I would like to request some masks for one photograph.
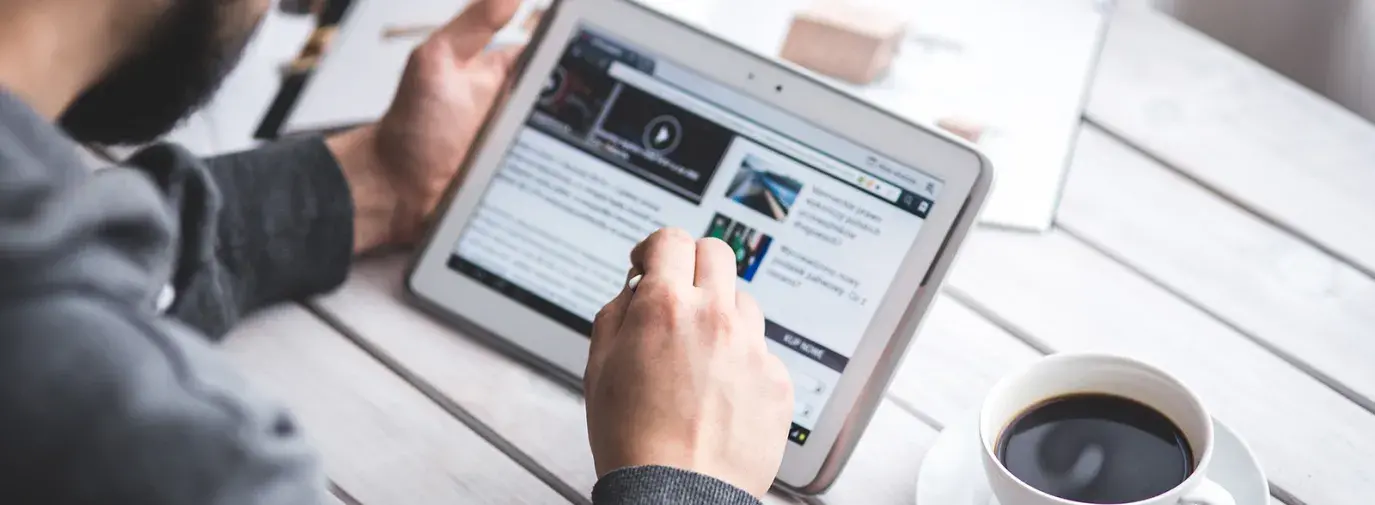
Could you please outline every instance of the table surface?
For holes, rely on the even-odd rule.
[[[1114,14],[1054,230],[1042,235],[977,228],[844,474],[817,503],[912,504],[921,458],[945,425],[966,422],[990,384],[1007,370],[1051,352],[1072,350],[1120,353],[1157,364],[1195,387],[1217,417],[1246,439],[1265,467],[1274,504],[1367,505],[1375,492],[1375,246],[1375,126],[1162,15],[1128,5]],[[291,406],[324,457],[337,499],[346,504],[529,503],[584,503],[595,480],[580,395],[410,308],[399,296],[403,256],[359,260],[346,285],[332,294],[267,310],[241,325],[224,349],[250,379]],[[207,153],[247,146],[254,120],[232,114],[272,95],[262,69],[237,73],[221,97],[176,136],[194,149]],[[297,21],[272,20],[249,58],[264,57],[306,34]],[[792,503],[794,498],[770,494],[769,503]]]

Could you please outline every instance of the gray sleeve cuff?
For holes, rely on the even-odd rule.
[[[259,149],[209,160],[210,174],[219,186],[224,199],[224,211],[220,213],[220,258],[230,269],[253,280],[244,302],[248,310],[333,289],[344,282],[353,253],[353,199],[341,168],[322,138],[309,138],[284,140]]]
[[[306,137],[273,143],[254,150],[198,161],[182,151],[168,146],[146,150],[137,156],[144,166],[181,166],[184,182],[164,181],[172,195],[183,193],[198,178],[205,179],[207,202],[197,204],[194,197],[173,204],[182,207],[183,244],[182,261],[188,270],[177,277],[178,301],[171,313],[217,338],[241,317],[271,304],[325,292],[342,284],[350,267],[353,245],[353,204],[349,187],[338,163],[320,137]]]
[[[619,469],[605,475],[596,484],[592,493],[592,502],[597,505],[760,505],[759,499],[740,489],[716,478],[685,470],[663,466],[640,466]]]
[[[337,161],[320,136],[281,141],[252,151],[207,160],[225,204],[220,217],[220,258],[234,271],[251,278],[253,285],[244,301],[249,310],[281,301],[312,295],[333,289],[344,282],[351,261],[353,244],[353,204],[348,184]]]

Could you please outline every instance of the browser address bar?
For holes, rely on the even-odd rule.
[[[645,92],[684,108],[707,119],[718,123],[805,162],[822,171],[893,203],[897,202],[902,193],[901,189],[879,180],[852,167],[839,164],[819,156],[812,150],[794,141],[758,127],[741,117],[672,87],[637,69],[614,61],[608,72],[610,76]]]

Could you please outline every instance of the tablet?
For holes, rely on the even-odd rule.
[[[547,16],[465,161],[464,178],[455,185],[407,278],[407,290],[415,302],[580,388],[594,315],[623,288],[631,247],[657,229],[670,226],[725,240],[736,252],[739,288],[754,295],[767,318],[763,339],[788,368],[797,393],[794,419],[777,484],[796,493],[821,493],[839,473],[872,414],[989,189],[991,170],[987,160],[964,142],[885,113],[803,75],[634,4],[619,0],[569,0],[558,3]]]

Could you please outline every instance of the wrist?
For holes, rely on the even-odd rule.
[[[354,253],[360,253],[396,242],[397,224],[403,214],[398,189],[386,172],[377,150],[375,128],[370,124],[326,138],[326,144],[338,163],[348,185],[354,209]]]

